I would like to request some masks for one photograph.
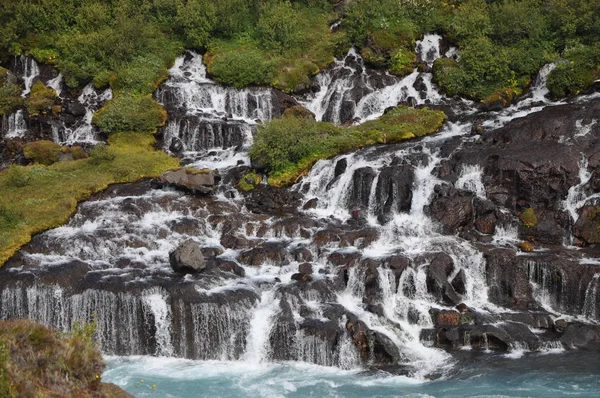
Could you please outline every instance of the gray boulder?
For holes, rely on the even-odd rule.
[[[177,247],[177,248],[169,254],[170,264],[174,271],[183,273],[198,272],[203,270],[206,266],[205,260],[200,245],[196,242],[190,239],[188,239]]]
[[[197,170],[182,168],[177,170],[164,172],[160,177],[158,181],[160,186],[172,186],[178,189],[184,190],[192,193],[209,194],[213,192],[215,183],[215,172],[208,170]]]

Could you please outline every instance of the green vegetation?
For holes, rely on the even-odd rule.
[[[122,95],[106,103],[107,104],[94,114],[93,122],[102,132],[109,133],[113,133],[119,131],[131,131],[150,132],[165,124],[167,118],[167,114],[163,107],[159,104],[149,95],[142,96],[130,95]]]
[[[65,335],[30,321],[18,320],[16,321],[0,321],[0,396],[4,398],[21,397],[57,397],[61,396],[84,397],[129,397],[130,395],[114,385],[102,383],[101,376],[105,364],[99,351],[92,341],[93,326],[76,327],[72,333]]]
[[[6,2],[0,15],[0,61],[6,61],[11,54],[26,53],[61,70],[69,87],[74,88],[92,81],[97,87],[111,85],[117,96],[128,96],[128,103],[154,101],[147,97],[167,75],[167,69],[184,47],[206,51],[209,70],[217,81],[240,87],[251,84],[268,84],[288,92],[307,88],[310,77],[325,67],[352,44],[359,48],[368,64],[386,68],[398,75],[409,73],[415,65],[414,44],[423,32],[434,31],[441,33],[461,49],[461,58],[454,68],[436,68],[436,79],[448,92],[482,100],[497,92],[521,92],[544,63],[562,58],[569,60],[550,74],[549,85],[553,96],[577,94],[600,75],[597,47],[600,36],[600,2],[584,0],[354,0],[336,12],[334,6],[338,2],[325,0],[234,0],[224,1],[196,0],[34,0],[25,2]],[[18,100],[13,82],[3,83],[0,89],[0,112],[13,107]],[[340,28],[332,31],[328,25],[341,18]]]
[[[262,182],[262,178],[258,173],[251,172],[244,175],[237,184],[237,188],[242,191],[247,192],[253,189]]]
[[[57,162],[59,160],[59,156],[61,152],[61,146],[51,141],[44,140],[40,140],[34,142],[28,143],[24,146],[23,151],[26,158],[33,161],[38,164],[46,165],[50,165]]]
[[[534,228],[537,223],[537,217],[533,208],[528,208],[522,212],[520,216],[520,220],[522,221],[523,225],[529,228]]]
[[[90,158],[66,162],[60,162],[47,166],[35,164],[27,167],[13,166],[0,174],[0,264],[4,263],[21,246],[30,240],[31,235],[63,224],[75,210],[78,201],[87,199],[91,194],[102,190],[112,183],[134,181],[144,177],[156,177],[166,170],[178,167],[178,160],[170,157],[164,153],[153,149],[155,141],[151,134],[139,133],[114,133],[109,138],[110,145],[105,147],[101,146],[92,152]]]
[[[376,120],[366,122],[358,126],[340,127],[324,122],[317,122],[309,118],[291,116],[273,120],[260,128],[250,152],[254,160],[263,165],[268,174],[268,184],[275,186],[284,186],[292,183],[309,170],[316,161],[329,158],[370,145],[397,142],[434,133],[440,129],[446,117],[443,112],[399,106]]]

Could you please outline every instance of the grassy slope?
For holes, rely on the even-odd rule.
[[[0,265],[9,258],[23,245],[30,241],[32,235],[48,229],[56,227],[66,222],[76,209],[77,202],[87,199],[91,194],[102,190],[112,183],[134,181],[144,177],[154,177],[169,169],[176,168],[179,163],[177,159],[171,158],[165,153],[153,149],[154,139],[153,135],[138,133],[117,133],[109,137],[110,150],[115,156],[113,160],[105,160],[96,165],[93,158],[67,162],[56,163],[50,166],[35,165],[24,168],[29,181],[25,187],[18,187],[11,184],[9,170],[0,174]]]

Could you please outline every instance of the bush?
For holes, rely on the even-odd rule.
[[[131,131],[150,132],[163,125],[166,121],[166,112],[162,106],[149,95],[144,96],[128,95],[121,95],[108,102],[98,111],[94,115],[92,122],[104,133],[113,133],[121,131]]]
[[[59,160],[59,156],[61,152],[61,147],[57,144],[51,141],[45,140],[37,141],[25,144],[23,151],[26,158],[43,165],[51,165]]]
[[[250,154],[254,161],[265,168],[269,176],[268,181],[270,185],[281,186],[291,184],[318,160],[328,158],[366,146],[381,143],[393,143],[433,133],[440,129],[446,118],[443,112],[404,107],[400,106],[387,113],[377,120],[369,121],[358,126],[348,127],[339,127],[328,123],[315,121],[309,118],[290,116],[274,120],[260,127],[250,150]]]
[[[400,48],[392,55],[389,68],[391,73],[399,76],[403,76],[411,73],[416,65],[417,59],[416,54],[411,50],[404,48]]]
[[[267,55],[255,49],[245,48],[241,48],[236,51],[227,52],[216,54],[209,66],[210,73],[214,74],[216,80],[222,83],[234,85],[236,87],[241,87],[256,84],[254,85],[267,84],[270,82],[273,72],[273,63],[268,60]]]
[[[94,165],[99,165],[105,163],[112,162],[116,158],[116,154],[112,150],[110,147],[104,144],[98,144],[90,151],[89,162]]]
[[[298,15],[295,11],[290,2],[284,1],[274,5],[267,3],[261,7],[261,15],[257,24],[257,32],[261,42],[268,49],[276,51],[282,51],[290,48],[297,44],[298,40]]]
[[[54,103],[56,96],[56,92],[52,89],[45,86],[43,82],[39,81],[32,86],[29,97],[25,100],[25,104],[28,110],[29,116],[36,116],[40,114],[45,112],[50,111]]]
[[[7,171],[7,178],[6,182],[8,186],[20,188],[29,185],[31,180],[31,176],[27,169],[23,167],[15,165],[11,165]]]
[[[10,82],[0,83],[0,115],[7,114],[11,113],[15,108],[23,103],[23,101],[20,95],[21,93],[21,88],[17,85]]]

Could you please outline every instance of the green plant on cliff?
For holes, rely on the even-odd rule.
[[[51,110],[56,97],[56,93],[53,89],[46,87],[41,81],[37,81],[31,88],[29,95],[25,101],[25,105],[27,108],[29,116],[36,116],[41,113],[45,113]]]
[[[8,398],[17,397],[56,397],[61,396],[82,397],[129,397],[127,393],[113,385],[102,383],[101,376],[105,364],[98,349],[87,335],[75,332],[67,336],[30,321],[19,320],[17,321],[0,321],[0,396]]]
[[[292,116],[276,119],[260,127],[250,151],[251,156],[259,164],[263,165],[268,174],[268,183],[275,186],[289,185],[309,170],[316,161],[329,158],[370,145],[397,142],[434,133],[440,129],[446,118],[445,113],[424,108],[418,110],[407,107],[399,106],[376,120],[366,122],[358,126],[340,127],[324,122],[317,122],[312,119]]]
[[[166,122],[166,112],[163,107],[150,96],[121,95],[110,101],[102,108],[94,114],[93,122],[102,132],[109,133],[113,133],[119,131],[136,131],[147,132],[152,131],[161,126]]]

